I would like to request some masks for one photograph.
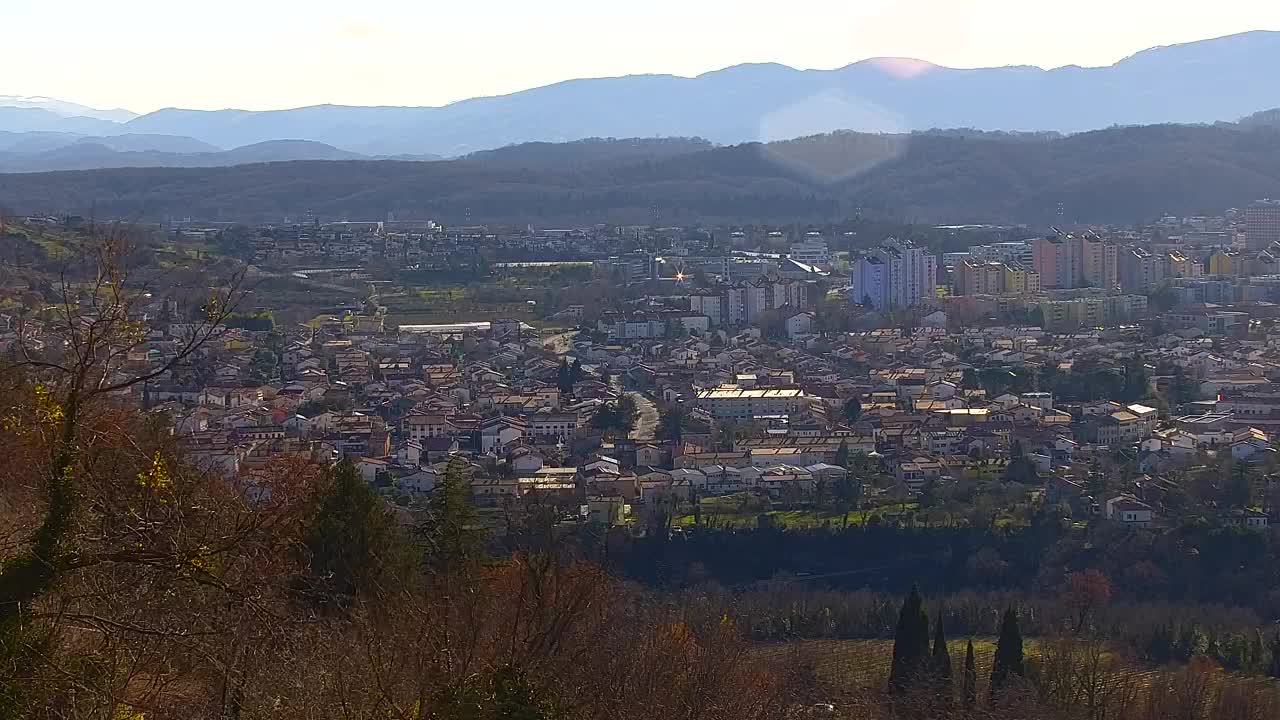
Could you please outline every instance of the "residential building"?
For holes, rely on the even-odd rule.
[[[878,310],[918,306],[923,298],[933,297],[936,293],[937,273],[937,258],[925,249],[911,242],[889,238],[882,246],[856,261],[852,267],[850,296],[853,303],[869,302],[872,307]]]
[[[790,259],[809,265],[830,265],[830,253],[827,242],[819,232],[808,232],[802,242],[791,244],[789,255]]]
[[[1145,293],[1157,286],[1164,278],[1165,263],[1163,257],[1154,254],[1142,248],[1128,248],[1119,256],[1120,286],[1127,292]]]
[[[1105,519],[1137,527],[1148,527],[1152,524],[1154,517],[1154,510],[1152,506],[1128,494],[1114,497],[1106,501],[1104,511]]]
[[[1033,270],[1028,269],[1020,264],[1004,264],[1003,269],[1003,278],[1004,292],[1007,294],[1024,296],[1038,294],[1041,290],[1040,275]]]
[[[866,305],[875,309],[885,309],[889,307],[888,276],[888,267],[882,259],[874,255],[860,258],[852,266],[850,298],[853,303]]]
[[[711,414],[714,418],[749,421],[757,418],[787,416],[798,412],[806,403],[806,395],[803,390],[793,388],[744,389],[736,385],[723,385],[716,388],[701,391],[696,394],[697,405]]]
[[[1167,253],[1167,264],[1166,277],[1173,279],[1202,277],[1204,273],[1204,264],[1194,258],[1177,251]]]
[[[1219,249],[1210,255],[1208,265],[1208,274],[1212,276],[1234,276],[1239,274],[1243,268],[1241,266],[1240,257],[1238,253]]]
[[[1077,286],[1077,279],[1080,275],[1075,240],[1071,235],[1036,238],[1032,241],[1033,261],[1032,268],[1039,276],[1042,287],[1049,289],[1069,289]]]
[[[970,296],[975,295],[999,295],[1005,292],[1005,265],[999,262],[964,260],[955,269],[954,291],[956,295]]]
[[[1079,258],[1080,275],[1078,279],[1081,286],[1099,288],[1110,290],[1119,284],[1118,267],[1119,248],[1114,243],[1106,242],[1091,233],[1085,233],[1076,238],[1077,245],[1076,252]]]
[[[1247,246],[1251,250],[1261,250],[1267,248],[1273,243],[1280,242],[1280,201],[1274,200],[1260,200],[1250,205],[1245,211],[1245,229]]]

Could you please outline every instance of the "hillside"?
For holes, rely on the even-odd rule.
[[[1156,126],[1113,129],[1057,138],[955,133],[892,135],[837,133],[783,142],[720,147],[663,157],[614,151],[615,141],[600,141],[597,151],[606,161],[582,163],[583,144],[513,149],[463,160],[428,163],[380,161],[292,162],[203,169],[124,169],[77,172],[0,175],[0,205],[17,212],[93,212],[99,217],[157,218],[169,215],[244,221],[274,221],[311,210],[328,217],[379,218],[392,211],[399,217],[522,223],[648,222],[656,206],[663,222],[785,222],[842,219],[863,211],[912,221],[1041,223],[1055,220],[1059,202],[1070,221],[1128,223],[1168,213],[1214,213],[1262,197],[1280,197],[1280,128],[1220,126]]]
[[[0,172],[20,173],[105,168],[215,167],[257,163],[308,160],[349,160],[370,158],[321,143],[302,140],[285,140],[269,141],[223,151],[195,139],[177,136],[129,134],[107,137],[78,137],[60,133],[26,133],[0,137]]]

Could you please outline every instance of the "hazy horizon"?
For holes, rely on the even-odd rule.
[[[161,108],[273,110],[318,105],[441,106],[473,97],[501,95],[579,78],[666,74],[690,77],[745,63],[778,63],[801,69],[832,69],[874,57],[912,58],[954,68],[1026,65],[1050,69],[1069,65],[1104,66],[1151,47],[1208,39],[1254,30],[1280,29],[1280,6],[1253,0],[1224,0],[1211,6],[1174,7],[1146,0],[1119,2],[1085,0],[1063,7],[1033,7],[1011,0],[937,0],[854,2],[832,7],[815,0],[792,2],[786,11],[716,0],[694,3],[655,0],[638,12],[576,0],[558,0],[531,6],[512,2],[428,8],[402,0],[370,0],[357,8],[327,0],[262,3],[228,0],[213,10],[145,0],[108,5],[76,0],[53,2],[18,1],[5,11],[13,27],[57,27],[62,52],[49,54],[45,33],[19,32],[8,35],[10,56],[41,59],[24,62],[21,76],[0,75],[0,95],[47,96],[100,108],[147,113]],[[102,27],[121,27],[110,35],[99,32]]]

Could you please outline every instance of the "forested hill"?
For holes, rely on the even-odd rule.
[[[661,142],[625,140],[514,147],[448,162],[344,161],[287,162],[198,169],[116,169],[0,176],[0,206],[12,212],[79,213],[104,218],[154,218],[184,216],[213,220],[272,221],[313,211],[322,217],[380,218],[391,212],[397,217],[462,221],[561,224],[649,222],[655,206],[663,223],[824,221],[865,213],[922,222],[1046,222],[1056,219],[1059,202],[1068,221],[1130,223],[1168,213],[1212,213],[1262,197],[1280,197],[1280,128],[1261,123],[1253,125],[1176,126],[1166,125],[1111,129],[1063,137],[951,131],[902,135],[838,133],[775,143],[712,148],[698,141]]]

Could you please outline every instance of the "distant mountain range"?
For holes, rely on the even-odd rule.
[[[1235,119],[1280,105],[1280,84],[1272,77],[1280,62],[1280,33],[1261,31],[1143,51],[1108,67],[950,69],[911,59],[877,58],[834,70],[799,70],[776,64],[739,65],[692,78],[660,75],[574,80],[498,97],[476,98],[436,108],[318,106],[276,111],[166,109],[131,118],[120,111],[76,110],[75,106],[43,98],[0,100],[0,130],[65,132],[101,136],[124,134],[180,136],[225,149],[278,140],[309,140],[367,156],[436,155],[450,157],[531,141],[560,142],[590,137],[701,137],[718,144],[779,140],[838,130],[899,133],[937,128],[1077,132],[1114,126],[1162,123],[1206,123]]]
[[[8,133],[0,131],[0,173],[12,173],[135,167],[212,167],[256,163],[308,160],[334,160],[381,159],[344,150],[319,142],[303,140],[273,140],[225,150],[189,137],[165,135],[127,134],[102,137],[53,132]],[[440,159],[434,156],[402,156],[395,159],[424,161]]]
[[[124,123],[138,117],[137,113],[122,109],[98,109],[75,103],[47,97],[40,97],[5,95],[0,95],[0,107],[11,107],[33,109],[41,109],[62,117],[84,117],[104,120],[116,123]]]
[[[892,135],[842,132],[773,143],[714,147],[704,141],[675,139],[601,140],[515,146],[443,162],[337,161],[290,162],[184,169],[142,168],[0,175],[0,207],[19,213],[74,213],[105,219],[159,219],[169,216],[245,222],[276,222],[312,211],[321,218],[374,220],[386,217],[547,225],[650,223],[655,208],[663,224],[836,222],[859,214],[912,222],[965,223],[1142,222],[1161,215],[1214,213],[1264,197],[1280,197],[1280,128],[1264,113],[1246,124],[1174,125],[1116,128],[1066,136],[952,131]]]

